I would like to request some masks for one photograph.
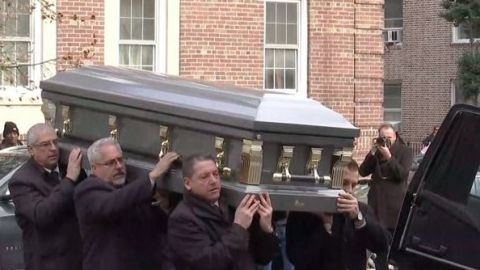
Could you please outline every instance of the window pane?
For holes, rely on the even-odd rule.
[[[297,4],[293,3],[289,3],[287,7],[287,22],[290,23],[297,23]]]
[[[384,114],[384,121],[387,122],[401,122],[401,112],[391,112],[385,111]]]
[[[121,0],[120,12],[120,16],[123,17],[131,17],[131,0]]]
[[[154,19],[145,19],[143,20],[144,24],[144,28],[143,31],[144,31],[143,35],[143,39],[146,40],[154,40],[155,37],[154,32]]]
[[[275,43],[278,44],[286,44],[286,25],[284,24],[277,24],[276,32],[276,36],[277,38]]]
[[[152,69],[153,71],[152,66],[143,66],[142,68],[143,70],[152,71]]]
[[[141,40],[142,38],[142,19],[132,19],[132,39],[135,40]]]
[[[283,89],[285,88],[284,79],[284,70],[282,69],[276,69],[275,72],[275,88],[278,89]]]
[[[271,69],[266,69],[265,72],[265,88],[268,89],[273,89],[274,87],[274,80],[273,75],[274,77],[274,71]]]
[[[296,51],[294,50],[286,50],[285,53],[285,67],[290,68],[296,68]]]
[[[284,50],[275,50],[275,67],[278,68],[283,68],[285,67],[285,63],[284,58],[285,60],[285,54]]]
[[[26,66],[21,66],[23,67],[18,67],[16,73],[16,85],[20,85],[24,86],[28,85],[28,67]]]
[[[16,61],[15,56],[15,44],[12,42],[4,42],[3,45],[3,56],[4,56],[6,61],[8,62],[12,62]]]
[[[19,13],[23,13],[27,14],[30,13],[30,1],[28,0],[17,0],[17,12]]]
[[[396,18],[402,18],[403,16],[403,0],[385,0],[384,8],[385,10],[385,19]]]
[[[267,24],[266,27],[266,43],[275,43],[275,24]]]
[[[154,59],[153,54],[153,46],[147,45],[149,46],[142,46],[142,65],[148,65],[152,66],[154,62],[153,59]]]
[[[144,18],[154,18],[155,14],[155,0],[144,0]]]
[[[290,24],[288,25],[287,26],[287,43],[290,44],[297,44],[297,25],[295,24]]]
[[[16,44],[16,61],[19,63],[28,63],[28,43],[26,42],[19,42],[17,43]]]
[[[6,18],[6,26],[5,24],[6,32],[6,36],[10,36],[12,37],[16,36],[16,22],[15,18],[9,15],[7,15]]]
[[[469,39],[469,31],[467,27],[463,24],[462,24],[457,28],[458,34],[458,38],[461,39]],[[476,38],[480,38],[480,27],[474,27],[473,30],[473,37]]]
[[[275,22],[275,3],[269,2],[267,2],[266,7],[266,22]]]
[[[294,89],[296,88],[295,79],[295,70],[293,69],[289,69],[285,71],[286,73],[286,88],[290,89]]]
[[[286,23],[286,3],[277,3],[277,7],[276,20],[277,23],[282,23],[282,24]]]
[[[142,0],[132,0],[132,17],[142,17],[142,8],[143,10]]]
[[[119,52],[119,61],[120,65],[128,65],[129,63],[129,46],[127,45],[120,45]]]
[[[385,84],[384,89],[384,107],[385,109],[389,109],[394,108],[401,109],[401,85],[397,84]]]
[[[130,50],[130,65],[134,65],[137,66],[141,65],[141,45],[131,45]]]
[[[274,65],[274,50],[270,49],[267,49],[265,52],[265,65],[267,68],[275,66]]]
[[[120,39],[131,39],[131,20],[129,19],[122,19],[124,18],[120,19]]]
[[[2,2],[6,3],[5,4],[5,10],[7,13],[8,14],[12,14],[16,13],[16,5],[15,0],[3,0]]]
[[[5,35],[6,31],[6,26],[5,28],[6,22],[6,16],[0,12],[0,36],[1,36]],[[2,7],[1,1],[0,3],[0,7]]]
[[[28,37],[30,34],[30,16],[28,15],[17,15],[17,35],[23,37]]]

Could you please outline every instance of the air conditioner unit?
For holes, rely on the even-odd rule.
[[[388,29],[386,30],[385,31],[385,42],[388,43],[394,43],[392,44],[400,43],[402,39],[401,35],[402,33],[402,29]]]

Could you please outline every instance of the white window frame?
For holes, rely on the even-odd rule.
[[[452,106],[456,104],[456,83],[459,82],[455,79],[453,80],[451,80],[451,96],[450,94],[451,102],[450,101],[451,105]],[[480,105],[480,95],[477,100],[477,106]],[[465,104],[470,104],[468,103],[467,103]]]
[[[153,45],[154,49],[153,72],[166,73],[167,65],[166,38],[167,28],[167,0],[155,0],[155,16],[154,18],[155,22],[154,39],[153,41],[147,40],[124,40],[120,39],[120,0],[116,1],[118,6],[117,8],[116,23],[116,52],[114,61],[116,65],[120,65],[120,49],[120,45]]]
[[[459,44],[469,44],[470,42],[471,41],[467,38],[459,38],[459,27],[456,27],[452,25],[452,43]],[[475,37],[474,42],[479,42],[480,40],[480,38],[476,38]]]
[[[29,62],[30,66],[28,67],[30,76],[28,76],[28,82],[26,86],[0,85],[0,90],[11,92],[15,92],[21,94],[38,88],[41,78],[41,73],[42,65],[38,64],[42,62],[42,28],[41,9],[37,4],[37,8],[33,9],[30,15],[30,26],[29,24],[30,35],[28,38],[24,37],[20,37],[10,38],[0,36],[0,40],[3,42],[30,42],[29,51],[28,50],[29,58]]]
[[[300,96],[307,97],[307,68],[308,54],[307,56],[308,48],[308,19],[307,0],[264,0],[264,32],[263,65],[263,74],[262,89],[271,91],[291,94]],[[267,2],[290,3],[298,3],[297,16],[298,21],[297,38],[298,45],[266,45],[266,14]],[[265,77],[266,49],[297,49],[297,60],[296,83],[296,89],[265,89]]]

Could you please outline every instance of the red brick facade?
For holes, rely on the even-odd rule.
[[[383,26],[383,0],[324,0],[307,2],[308,25],[308,67],[307,80],[308,96],[321,102],[328,107],[342,114],[357,127],[361,128],[361,137],[357,143],[357,156],[362,156],[369,149],[371,137],[375,136],[376,127],[383,121],[383,41],[381,33]],[[215,0],[181,0],[180,5],[180,75],[204,80],[225,82],[263,90],[265,0]],[[58,24],[58,34],[57,51],[60,58],[71,55],[72,59],[62,62],[58,67],[62,69],[75,64],[78,58],[83,63],[101,64],[103,60],[103,1],[60,0],[57,11],[64,15]],[[90,59],[84,59],[84,49],[90,49]]]
[[[401,45],[386,46],[385,53],[385,82],[401,82],[402,100],[402,134],[407,141],[420,142],[426,135],[432,131],[432,127],[441,123],[451,106],[451,99],[452,81],[456,78],[457,66],[457,61],[463,50],[468,49],[469,44],[457,44],[452,41],[452,25],[439,16],[442,9],[438,1],[434,0],[417,1],[413,0],[403,0],[403,40]]]
[[[383,120],[383,41],[381,31],[383,27],[383,0],[324,0],[320,1],[308,1],[308,95],[334,110],[343,114],[348,120],[361,129],[361,137],[357,143],[357,156],[361,157],[369,149],[371,138],[376,135],[376,128]],[[185,0],[181,2],[180,51],[180,75],[195,78],[226,82],[259,89],[263,89],[264,41],[264,0],[220,1]]]
[[[58,60],[57,69],[61,70],[85,64],[103,64],[104,46],[104,1],[92,0],[59,0],[57,3],[57,56]]]

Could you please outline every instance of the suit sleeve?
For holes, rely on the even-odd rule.
[[[359,169],[359,174],[363,177],[367,176],[373,173],[375,169],[377,161],[375,157],[375,156],[370,153],[368,153],[364,160]]]
[[[297,267],[303,264],[307,264],[306,260],[317,258],[320,253],[319,246],[322,241],[321,232],[317,227],[320,223],[314,215],[310,213],[296,212],[290,212],[287,219],[286,232],[286,250],[288,259]]]
[[[280,252],[278,239],[274,233],[267,233],[262,230],[259,224],[259,218],[254,218],[254,219],[250,228],[250,245],[249,243],[250,250],[254,257],[256,263],[263,265],[268,264],[272,260],[275,253]]]
[[[15,207],[16,214],[27,219],[36,226],[41,227],[47,227],[56,223],[59,218],[61,218],[64,213],[73,207],[73,198],[74,184],[71,180],[65,179],[60,180],[60,184],[55,187],[48,196],[44,196],[32,182],[39,179],[29,179],[29,181],[25,180],[23,175],[18,176],[14,176],[9,183],[9,187]]]
[[[392,156],[388,161],[381,163],[380,167],[381,173],[387,180],[391,180],[397,182],[405,181],[408,177],[409,171],[411,167],[412,161],[412,153],[410,148],[405,146],[400,153],[396,156]]]
[[[236,224],[232,225],[225,234],[224,234],[213,244],[208,235],[200,225],[186,215],[180,215],[178,216],[171,216],[168,225],[168,243],[173,254],[175,254],[175,258],[181,258],[181,260],[186,261],[188,265],[195,267],[201,266],[201,269],[209,270],[222,269],[230,269],[232,264],[236,258],[236,254],[241,251],[246,251],[248,248],[249,236],[248,231]]]
[[[123,211],[135,206],[150,199],[152,195],[152,187],[150,181],[147,177],[143,177],[140,179],[135,180],[121,188],[113,190],[107,185],[99,185],[97,181],[102,181],[98,180],[86,179],[77,189],[75,193],[75,202],[78,212],[82,212],[85,217],[96,220],[99,220],[115,218],[121,215]]]
[[[371,251],[377,253],[384,252],[388,250],[388,233],[377,221],[374,215],[372,210],[366,205],[360,204],[360,210],[364,216],[366,223],[366,225],[360,229],[356,229],[356,235],[360,238],[360,242],[365,244],[366,248]]]

